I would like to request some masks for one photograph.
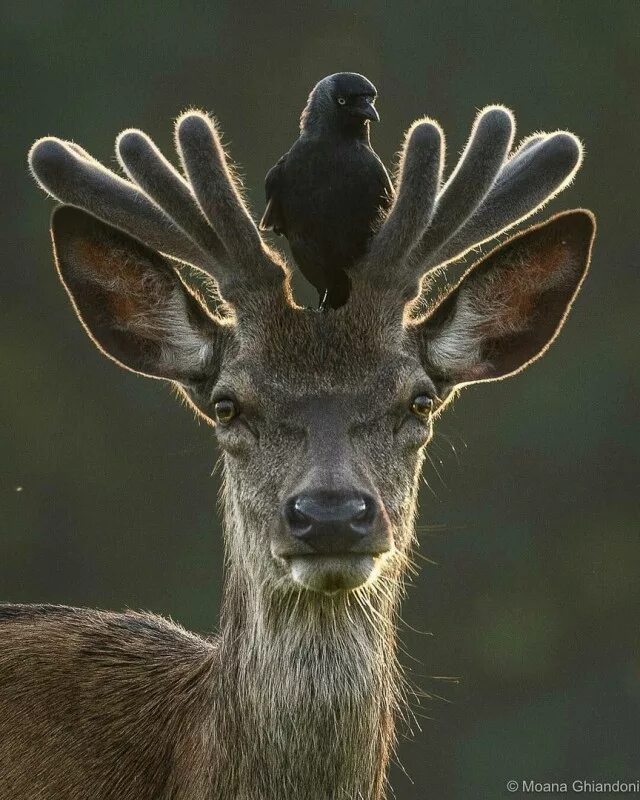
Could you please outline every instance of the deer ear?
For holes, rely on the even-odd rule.
[[[424,361],[433,373],[441,376],[443,385],[449,386],[497,379],[514,374],[544,353],[561,328],[588,268],[596,221],[589,211],[578,210],[559,214],[541,225],[531,228],[497,248],[469,270],[457,286],[418,328]]]
[[[51,227],[55,257],[59,275],[88,334],[102,352],[124,367],[151,377],[187,382],[201,377],[214,356],[222,327],[209,316],[202,305],[183,283],[167,259],[127,234],[100,221],[83,211],[66,205],[54,210]]]

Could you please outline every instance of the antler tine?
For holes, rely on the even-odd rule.
[[[548,138],[548,134],[544,133],[537,133],[531,135],[523,140],[518,147],[510,157],[510,161],[514,158],[518,158],[525,152]]]
[[[582,162],[582,147],[580,141],[572,134],[564,131],[549,135],[532,137],[511,157],[502,170],[492,190],[477,210],[453,236],[442,243],[440,247],[429,251],[421,245],[417,248],[416,259],[420,265],[423,273],[461,257],[471,249],[491,239],[532,215],[567,186],[572,180]]]
[[[472,216],[492,188],[512,146],[515,125],[512,113],[506,108],[499,106],[490,106],[479,112],[473,125],[468,142],[456,166],[439,195],[432,224],[425,233],[418,251],[432,251],[449,238]]]
[[[168,216],[134,185],[105,168],[76,143],[68,143],[54,137],[46,137],[35,142],[29,153],[29,162],[32,173],[40,186],[59,201],[88,211],[100,219],[129,233],[155,249],[181,260],[198,265],[206,263],[206,255],[178,229]]]
[[[267,250],[255,224],[244,203],[235,180],[228,166],[218,132],[212,120],[202,112],[189,112],[178,119],[176,126],[176,142],[185,172],[201,209],[235,261],[234,266],[230,264],[222,279],[228,284],[237,284],[242,291],[253,290],[275,283],[281,284],[285,275],[283,269]],[[224,294],[230,291],[221,287]]]
[[[392,206],[381,228],[372,243],[366,265],[367,279],[371,279],[375,274],[381,277],[386,276],[395,281],[397,276],[389,275],[389,263],[401,261],[409,253],[420,239],[432,218],[436,198],[441,183],[444,147],[443,133],[439,125],[432,120],[425,119],[414,122],[407,132],[401,152],[398,171],[398,189]]]
[[[403,162],[397,199],[380,231],[374,239],[367,268],[369,274],[385,276],[388,281],[400,282],[404,296],[416,291],[422,265],[420,254],[435,250],[455,233],[477,209],[493,187],[512,145],[514,130],[514,121],[510,110],[500,106],[491,106],[482,110],[476,118],[466,147],[449,179],[439,193],[442,155],[440,147],[436,148],[434,131],[438,130],[438,144],[440,144],[440,130],[435,123],[414,123],[407,136],[406,153]],[[412,153],[414,133],[421,133],[418,139],[423,146],[418,152],[424,164]],[[438,150],[438,161],[428,162],[427,155]],[[388,269],[388,261],[394,261],[398,266],[393,272]],[[428,173],[426,180],[422,180],[424,173]]]
[[[132,180],[142,188],[168,215],[176,224],[206,252],[210,252],[216,261],[221,261],[225,255],[225,249],[223,244],[207,222],[188,184],[184,179],[163,155],[151,139],[141,131],[134,129],[128,129],[119,134],[116,141],[116,153],[123,168]]]
[[[72,141],[65,141],[64,144],[86,160],[90,162],[99,163],[92,155],[78,144]]]

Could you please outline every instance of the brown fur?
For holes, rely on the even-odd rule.
[[[345,798],[373,800],[383,796],[388,762],[394,741],[394,716],[402,696],[402,681],[396,666],[393,618],[402,584],[403,557],[412,539],[416,473],[423,458],[415,446],[409,462],[393,465],[392,440],[375,418],[419,365],[414,356],[402,352],[403,331],[396,314],[379,314],[388,303],[382,295],[362,293],[357,325],[352,313],[336,312],[330,325],[322,316],[285,307],[252,310],[264,321],[260,332],[247,322],[227,351],[218,381],[233,381],[237,391],[259,403],[268,418],[261,431],[262,448],[250,454],[232,440],[220,440],[226,452],[224,510],[229,562],[220,637],[206,642],[157,617],[56,608],[6,609],[0,625],[0,740],[9,744],[0,750],[0,798],[84,799],[88,788],[98,800],[168,799],[265,800]],[[349,403],[332,418],[328,450],[332,451],[349,419],[362,425],[351,468],[367,471],[384,497],[399,549],[372,588],[334,598],[317,595],[286,582],[286,570],[269,557],[269,531],[277,526],[279,506],[291,480],[297,480],[299,465],[306,473],[315,454],[300,451],[296,433],[282,429],[282,420],[296,421],[296,407],[308,397],[339,392]],[[188,395],[206,415],[208,388]]]
[[[587,212],[569,212],[510,241],[476,265],[426,319],[414,320],[405,312],[406,286],[368,276],[366,262],[355,275],[349,304],[328,314],[311,313],[293,304],[286,271],[262,244],[226,166],[215,127],[200,114],[180,120],[178,136],[191,185],[226,248],[238,256],[239,270],[222,263],[218,284],[234,312],[223,319],[211,315],[185,286],[168,260],[131,237],[80,210],[64,207],[53,214],[53,240],[59,274],[87,331],[102,351],[130,369],[173,381],[202,418],[214,423],[217,400],[233,401],[237,414],[214,426],[223,461],[223,506],[228,563],[219,636],[206,641],[157,616],[37,606],[0,606],[0,800],[381,800],[385,795],[388,763],[395,743],[394,720],[403,703],[403,682],[396,660],[395,620],[414,537],[418,478],[434,418],[461,383],[498,378],[519,370],[545,350],[560,328],[587,268],[594,221]],[[358,577],[349,591],[314,590],[313,572],[325,569],[327,561],[286,558],[294,536],[283,512],[288,498],[316,489],[361,491],[374,499],[388,548],[350,561],[352,551],[336,553],[333,569]],[[109,178],[112,206],[91,193],[89,207],[110,221],[119,216],[134,188]],[[392,231],[382,226],[379,236],[407,245],[430,216],[424,212],[395,216]],[[60,147],[48,141],[32,150],[33,169],[58,175]],[[433,415],[414,413],[414,397],[432,398]],[[433,205],[434,191],[425,191],[420,202]],[[399,270],[406,253],[397,252]]]

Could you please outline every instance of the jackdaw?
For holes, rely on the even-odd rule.
[[[375,105],[376,88],[368,79],[357,73],[342,72],[325,77],[312,90],[300,119],[300,136],[291,148],[267,174],[265,183],[267,206],[260,224],[261,230],[272,230],[287,237],[294,258],[302,273],[318,290],[322,307],[338,308],[348,300],[350,285],[347,270],[364,254],[382,210],[386,210],[391,203],[393,188],[387,171],[370,144],[369,121],[380,121]]]

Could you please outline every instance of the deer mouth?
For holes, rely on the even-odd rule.
[[[383,554],[347,553],[349,554],[331,554],[297,555],[287,559],[291,576],[295,583],[309,590],[329,595],[355,590],[374,581],[379,573]]]

